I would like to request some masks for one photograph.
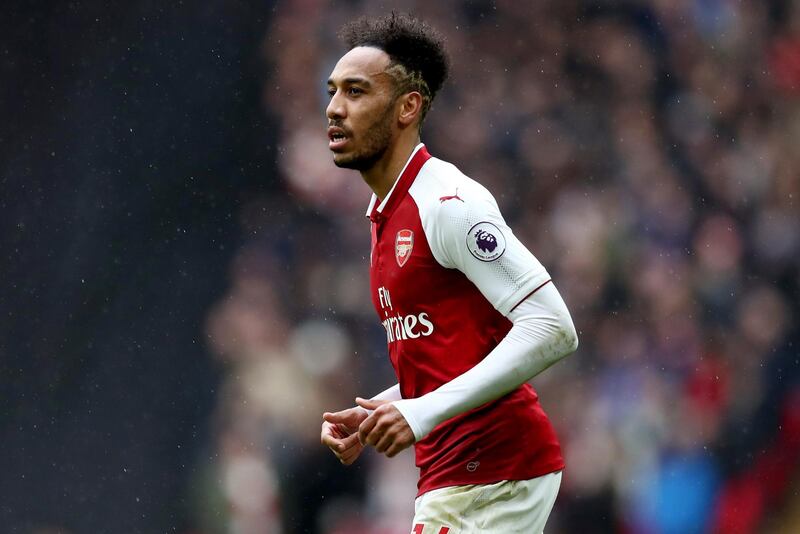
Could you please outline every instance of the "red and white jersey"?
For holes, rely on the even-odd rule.
[[[386,330],[390,360],[398,377],[402,398],[416,398],[436,389],[475,366],[503,339],[513,324],[505,317],[514,307],[550,279],[546,270],[508,228],[493,197],[484,187],[461,173],[455,166],[431,156],[422,144],[417,146],[394,186],[379,206],[374,194],[366,215],[371,219],[371,290],[374,306]],[[443,422],[415,445],[416,463],[420,469],[419,494],[441,487],[528,479],[563,469],[564,465],[558,440],[533,388],[526,383],[505,396]]]

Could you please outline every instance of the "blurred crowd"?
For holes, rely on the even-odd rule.
[[[271,74],[263,88],[264,111],[277,125],[282,193],[250,199],[239,214],[245,242],[230,269],[230,290],[207,315],[207,341],[226,371],[213,422],[213,438],[195,487],[196,519],[201,533],[408,534],[417,474],[410,451],[390,461],[370,452],[346,469],[318,442],[322,412],[352,406],[355,395],[370,396],[395,383],[382,333],[368,296],[369,227],[363,215],[370,194],[357,173],[333,167],[325,136],[326,78],[344,50],[335,35],[342,24],[362,14],[380,15],[391,7],[423,17],[446,35],[453,73],[433,106],[421,136],[433,155],[452,162],[492,191],[512,228],[548,269],[569,306],[582,341],[578,352],[534,380],[544,407],[558,429],[568,468],[547,533],[800,533],[800,391],[797,318],[800,281],[800,3],[733,0],[547,1],[338,2],[298,0],[281,2],[263,41],[264,60]]]

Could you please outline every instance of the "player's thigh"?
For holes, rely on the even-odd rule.
[[[561,479],[561,471],[528,480],[503,482],[501,487],[496,488],[496,492],[493,497],[488,495],[484,506],[477,510],[475,520],[476,532],[497,533],[541,534],[543,532],[559,491]]]
[[[470,521],[469,512],[485,490],[485,485],[467,485],[442,488],[427,492],[415,500],[415,513],[412,530],[412,534],[461,534],[475,531],[475,525]]]
[[[521,481],[505,481],[493,484],[449,487],[428,492],[415,500],[415,513],[412,534],[457,534],[490,533],[504,534],[513,533],[537,534],[541,533],[552,509],[560,486],[561,472]]]

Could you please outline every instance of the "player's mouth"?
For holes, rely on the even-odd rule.
[[[337,127],[329,127],[328,130],[329,145],[329,149],[333,151],[341,150],[347,142],[349,138],[346,133],[344,129]]]

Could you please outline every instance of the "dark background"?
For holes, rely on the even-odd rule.
[[[0,25],[0,216],[2,223],[0,312],[0,532],[27,532],[37,525],[58,524],[78,532],[133,532],[180,531],[186,520],[183,502],[189,470],[205,437],[219,372],[209,357],[201,329],[208,307],[225,287],[225,271],[240,238],[236,216],[242,197],[274,187],[273,142],[258,100],[263,66],[258,48],[270,15],[270,3],[205,2],[194,7],[170,2],[34,2],[4,4]]]

